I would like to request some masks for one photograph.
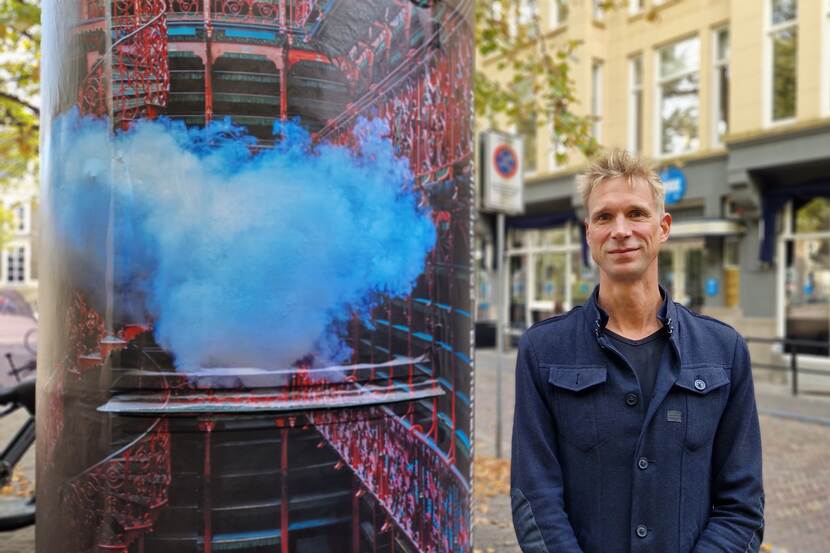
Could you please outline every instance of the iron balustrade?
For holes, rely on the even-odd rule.
[[[747,343],[782,344],[782,355],[789,355],[790,359],[789,367],[777,364],[752,362],[752,369],[759,368],[777,371],[789,371],[791,379],[791,390],[793,396],[797,396],[799,391],[798,384],[799,373],[826,376],[830,376],[830,371],[801,367],[798,364],[799,349],[802,354],[814,349],[827,350],[830,345],[827,341],[815,340],[794,339],[777,337],[768,338],[762,337],[745,337]]]

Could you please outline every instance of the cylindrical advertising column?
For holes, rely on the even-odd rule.
[[[42,234],[37,435],[38,553],[266,551],[284,553],[471,552],[472,392],[472,225],[473,215],[471,89],[473,61],[472,0],[48,0],[43,7]]]

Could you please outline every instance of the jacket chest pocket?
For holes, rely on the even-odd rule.
[[[691,450],[695,450],[712,443],[728,398],[730,380],[727,372],[723,367],[715,366],[681,368],[679,377],[675,385],[685,403],[686,423],[685,444]]]
[[[601,407],[601,400],[605,393],[605,385],[607,377],[606,367],[594,366],[549,366],[549,383],[553,389],[553,400],[558,431],[561,438],[581,450],[586,451],[596,446],[600,441],[598,412]]]

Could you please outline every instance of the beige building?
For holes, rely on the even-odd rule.
[[[582,41],[573,58],[573,76],[580,113],[595,116],[594,135],[603,146],[623,147],[656,159],[664,171],[670,212],[675,220],[672,237],[660,260],[661,279],[677,299],[696,309],[730,321],[747,335],[810,339],[826,343],[806,350],[805,363],[830,367],[830,215],[830,0],[629,0],[627,6],[604,12],[601,1],[522,0],[518,17],[538,16],[544,38],[552,48],[572,40]],[[596,281],[592,266],[582,262],[581,201],[576,195],[575,176],[586,161],[578,152],[567,152],[567,163],[556,163],[557,144],[548,127],[532,125],[528,122],[500,130],[522,134],[525,145],[525,216],[508,218],[506,293],[510,299],[507,316],[514,335],[535,321],[578,305]],[[484,213],[478,229],[482,271],[479,284],[479,320],[494,320],[492,257],[492,216]],[[478,60],[479,69],[497,78],[497,59]]]
[[[36,187],[21,185],[4,192],[0,197],[4,211],[10,215],[4,238],[2,253],[0,260],[0,288],[14,290],[20,293],[33,308],[37,310],[38,254],[38,207]]]

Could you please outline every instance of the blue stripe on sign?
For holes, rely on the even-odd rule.
[[[224,32],[225,36],[236,38],[246,38],[276,41],[276,34],[272,32],[249,29],[225,29]]]
[[[196,36],[196,28],[187,26],[172,26],[167,29],[168,36]]]

